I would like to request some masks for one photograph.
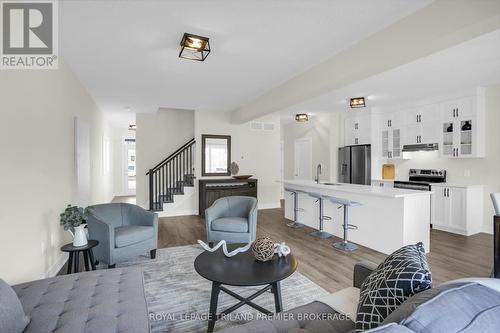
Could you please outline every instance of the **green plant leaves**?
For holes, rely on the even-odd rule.
[[[88,209],[68,204],[66,208],[60,215],[60,225],[62,225],[65,230],[70,230],[74,233],[74,228],[81,225],[87,218]]]

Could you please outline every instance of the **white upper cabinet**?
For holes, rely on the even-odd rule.
[[[345,145],[371,144],[371,115],[359,115],[350,117],[345,119],[344,130],[345,135],[344,139],[345,141]]]
[[[402,145],[427,144],[438,143],[441,157],[450,158],[476,158],[485,156],[485,129],[484,106],[484,88],[479,88],[468,97],[455,98],[444,102],[423,105],[390,113],[382,113],[372,117],[368,110],[350,112],[344,123],[344,141],[346,145],[372,144],[376,143],[382,146],[382,158],[393,159],[403,158]]]
[[[435,104],[431,105],[427,105],[405,111],[405,119],[406,129],[404,137],[404,144],[418,144],[435,143],[439,141],[438,134],[438,129],[439,123],[435,120],[440,118],[440,112],[439,105]]]
[[[484,102],[484,89],[479,89],[476,96],[468,97],[446,102],[441,104],[440,144],[440,152],[443,157],[452,158],[476,158],[485,156],[485,135]]]

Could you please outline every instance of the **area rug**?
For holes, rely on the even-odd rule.
[[[117,264],[117,267],[139,266],[143,269],[146,296],[152,332],[206,332],[211,288],[211,282],[198,275],[193,266],[196,256],[203,251],[198,245],[189,245],[162,249],[158,249],[156,259],[152,260],[147,256],[142,256],[123,264]],[[297,271],[293,275],[281,282],[283,305],[284,311],[306,304],[328,293]],[[229,319],[216,321],[215,332],[233,325],[238,325],[252,319],[258,318],[259,312],[246,305],[231,314]],[[274,312],[274,299],[272,293],[267,292],[253,300],[254,302]],[[239,302],[227,294],[221,292],[218,305],[218,312]],[[248,296],[260,289],[259,287],[227,287],[243,296]]]

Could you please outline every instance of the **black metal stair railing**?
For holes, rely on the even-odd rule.
[[[174,202],[174,195],[179,194],[184,194],[184,186],[194,186],[194,165],[195,143],[194,137],[146,173],[149,178],[149,207],[151,211],[163,210],[163,203]]]

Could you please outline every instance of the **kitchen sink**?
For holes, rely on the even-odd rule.
[[[339,186],[342,184],[338,183],[323,182],[319,183],[323,185],[335,186]]]

